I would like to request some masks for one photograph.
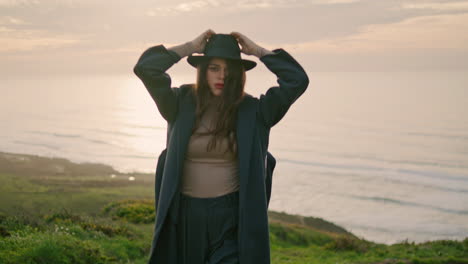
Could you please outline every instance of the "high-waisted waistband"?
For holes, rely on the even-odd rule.
[[[231,206],[237,206],[238,204],[239,196],[239,192],[237,191],[231,193],[216,197],[201,198],[199,197],[193,197],[180,193],[181,201],[182,202],[190,204],[196,206],[198,205],[203,206],[213,206],[219,204],[227,204]]]

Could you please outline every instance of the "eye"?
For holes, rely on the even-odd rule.
[[[216,66],[209,66],[208,69],[213,72],[215,72],[219,71],[220,68]]]

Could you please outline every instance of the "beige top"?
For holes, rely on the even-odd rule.
[[[239,190],[238,164],[236,154],[230,151],[226,152],[228,148],[228,138],[226,138],[216,144],[214,149],[207,151],[207,146],[213,135],[201,135],[197,133],[208,132],[210,128],[214,127],[214,120],[217,113],[215,107],[210,107],[202,117],[201,124],[192,135],[189,142],[185,159],[182,179],[181,192],[189,196],[202,198],[211,197],[215,197],[230,193]]]

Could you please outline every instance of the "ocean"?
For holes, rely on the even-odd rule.
[[[310,84],[306,92],[291,108],[281,122],[272,129],[269,150],[277,159],[270,209],[299,215],[319,217],[342,226],[360,237],[377,242],[389,244],[405,240],[419,242],[440,239],[463,239],[468,236],[468,72],[309,72]],[[0,151],[66,158],[76,162],[96,162],[108,164],[123,172],[154,172],[157,155],[165,148],[166,125],[141,81],[131,73],[117,76],[66,76],[18,78],[13,77],[0,80]],[[246,91],[257,97],[276,84],[276,76],[261,70],[248,76]],[[174,86],[193,81],[195,76],[180,73],[173,81]]]

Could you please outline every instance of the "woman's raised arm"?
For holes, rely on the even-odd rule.
[[[178,104],[178,88],[171,88],[171,77],[165,72],[171,67],[180,60],[180,59],[193,53],[202,53],[208,39],[214,32],[211,30],[207,30],[195,39],[192,41],[167,49],[162,45],[157,45],[146,50],[140,57],[134,68],[134,73],[141,79],[157,106],[160,113],[168,122],[172,122],[175,118],[177,114]]]
[[[264,95],[260,96],[259,103],[259,113],[260,117],[264,122],[266,126],[271,127],[278,123],[286,113],[290,107],[304,92],[308,86],[309,82],[308,76],[300,64],[288,53],[282,49],[276,49],[272,51],[266,49],[258,45],[251,40],[240,33],[236,32],[230,34],[237,38],[242,47],[241,51],[248,55],[253,55],[259,58],[265,65],[268,69],[276,75],[279,86],[271,87]]]

